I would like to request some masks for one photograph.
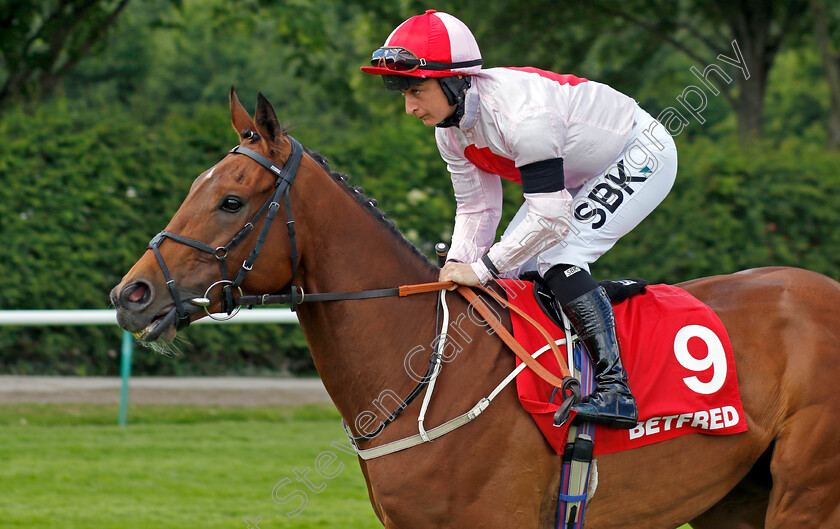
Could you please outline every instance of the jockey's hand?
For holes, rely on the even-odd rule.
[[[475,286],[479,284],[479,279],[469,264],[461,263],[450,261],[444,265],[439,274],[439,281],[443,282],[448,281],[452,281],[457,284],[448,290],[454,290],[458,285]]]

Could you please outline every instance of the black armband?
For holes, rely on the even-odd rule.
[[[565,189],[564,179],[563,158],[556,158],[532,163],[519,167],[524,193],[546,193],[559,191]]]

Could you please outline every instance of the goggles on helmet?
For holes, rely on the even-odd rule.
[[[426,66],[426,61],[418,58],[415,54],[406,48],[398,47],[383,47],[374,51],[372,55],[371,64],[373,66],[384,68],[398,72],[412,72],[422,65]]]
[[[483,64],[481,59],[451,63],[429,61],[423,58],[419,58],[411,51],[402,47],[396,47],[386,46],[378,49],[373,52],[371,62],[372,66],[383,68],[396,72],[407,73],[412,72],[420,68],[426,70],[434,70],[438,71],[459,68],[464,68]]]

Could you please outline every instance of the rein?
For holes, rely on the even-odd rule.
[[[238,306],[270,305],[291,303],[298,304],[306,302],[314,302],[368,299],[388,297],[404,297],[415,294],[426,293],[447,289],[454,284],[450,282],[434,282],[412,285],[406,285],[398,287],[368,290],[355,292],[310,293],[306,294],[300,286],[293,286],[290,294],[272,294],[239,296]]]

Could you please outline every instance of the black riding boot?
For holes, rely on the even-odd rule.
[[[599,287],[581,295],[565,305],[563,309],[587,350],[594,365],[596,389],[580,403],[572,408],[578,412],[576,421],[601,423],[617,428],[630,429],[637,425],[638,412],[636,402],[628,386],[626,374],[619,355],[619,344],[615,331],[615,316],[611,305],[603,288]]]

